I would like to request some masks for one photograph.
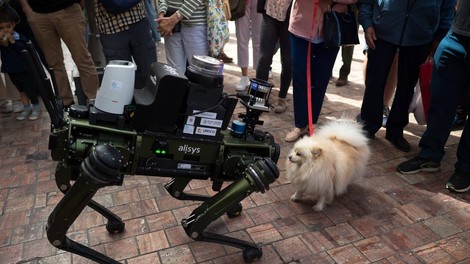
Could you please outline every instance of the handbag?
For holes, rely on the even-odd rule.
[[[348,5],[348,11],[345,13],[341,13],[332,10],[334,2],[323,15],[323,28],[325,47],[338,47],[344,45],[352,45],[359,44],[358,29],[358,25],[355,13],[351,9],[351,5]]]
[[[223,8],[223,9],[225,16],[226,20],[230,20],[231,18],[231,12],[230,7],[229,0],[222,0]]]
[[[228,24],[223,7],[223,0],[207,0],[207,36],[209,55],[213,57],[217,57],[222,51],[224,46],[229,40],[229,31]]]
[[[111,14],[115,15],[126,11],[137,5],[137,4],[141,2],[141,0],[99,0],[99,1],[106,10],[108,12]]]
[[[246,1],[247,0],[228,0],[230,8],[231,16],[230,20],[233,21],[238,19],[244,16],[245,15]]]

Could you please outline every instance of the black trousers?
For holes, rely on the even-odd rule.
[[[376,49],[368,48],[368,61],[366,69],[365,91],[361,111],[361,116],[365,123],[363,129],[374,135],[382,126],[382,115],[384,90],[390,69],[395,55],[398,49],[398,75],[397,86],[391,110],[388,119],[386,127],[388,135],[393,137],[398,136],[403,136],[403,130],[409,121],[409,115],[408,110],[419,75],[419,67],[427,58],[430,43],[425,45],[413,46],[400,46],[378,39],[376,42]]]

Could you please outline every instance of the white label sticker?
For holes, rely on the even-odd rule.
[[[195,127],[191,125],[185,125],[183,131],[183,133],[190,134],[194,134],[194,131]]]
[[[186,124],[189,125],[194,125],[195,121],[196,118],[193,116],[189,116],[187,119]]]
[[[199,117],[203,117],[207,118],[214,119],[217,117],[217,113],[211,112],[204,112],[200,113],[194,116]],[[193,113],[195,113],[199,112],[199,110],[193,110]]]
[[[178,169],[191,170],[191,166],[192,168],[191,164],[179,163],[178,162],[177,167]]]
[[[222,126],[223,120],[213,119],[201,118],[200,126],[201,125],[205,126],[221,128]]]
[[[123,86],[123,82],[121,81],[116,80],[112,80],[111,83],[111,89],[114,90],[122,90]]]
[[[196,127],[196,131],[195,134],[203,135],[214,136],[216,135],[217,131],[217,129],[210,128],[204,127]]]

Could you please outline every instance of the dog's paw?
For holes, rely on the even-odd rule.
[[[297,193],[295,193],[291,196],[290,200],[293,202],[298,202],[299,200],[298,195],[297,197]]]
[[[318,203],[312,207],[314,211],[322,211],[324,207],[323,203],[319,204],[321,203]]]

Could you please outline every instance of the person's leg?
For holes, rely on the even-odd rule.
[[[144,19],[136,23],[132,24],[126,32],[128,35],[130,42],[130,47],[133,58],[137,66],[136,75],[135,88],[138,89],[143,88],[146,84],[147,79],[150,72],[150,68],[151,64],[157,61],[157,56],[155,44],[153,39],[151,38],[149,25],[145,19]]]
[[[16,119],[20,121],[24,120],[29,117],[29,116],[31,112],[31,106],[30,101],[25,91],[24,76],[24,75],[16,73],[9,73],[8,76],[9,76],[11,81],[15,86],[20,94],[21,102],[23,106],[23,108],[21,112],[17,117],[16,115]]]
[[[279,37],[277,24],[275,20],[269,16],[263,13],[263,19],[261,23],[260,49],[260,56],[256,70],[256,78],[261,79],[267,81],[269,76],[269,70],[272,60],[274,53],[276,42]]]
[[[460,97],[467,84],[468,85],[470,73],[468,63],[464,60],[468,51],[456,38],[451,32],[441,42],[434,56],[434,64],[431,82],[430,95],[430,107],[428,113],[428,119],[426,131],[423,134],[419,143],[420,150],[419,157],[437,162],[441,161],[445,153],[444,148],[451,131],[452,123]],[[469,151],[465,149],[466,144],[464,143],[461,150],[460,155]],[[468,140],[467,134],[462,134],[461,139]],[[468,157],[462,159],[468,161]]]
[[[291,49],[289,34],[288,28],[289,22],[288,17],[285,21],[280,23],[279,33],[279,37],[278,41],[280,49],[281,68],[280,87],[279,98],[286,98],[292,79],[292,65],[290,49]]]
[[[80,75],[81,86],[85,95],[86,95],[88,99],[95,99],[99,84],[99,80],[96,68],[91,55],[86,45],[86,22],[81,9],[80,5],[77,3],[61,10],[50,14],[51,22],[55,25],[55,29],[68,48],[71,54],[73,60],[76,65]]]
[[[70,84],[65,67],[63,54],[61,46],[61,41],[59,36],[55,29],[55,23],[61,23],[57,22],[51,21],[48,14],[42,14],[34,12],[28,12],[27,17],[36,38],[44,54],[49,65],[53,70],[60,99],[62,100],[64,105],[70,105],[73,101],[73,95],[70,86]]]
[[[292,142],[308,132],[308,119],[306,93],[307,89],[306,74],[306,68],[307,61],[306,56],[309,42],[292,34],[289,34],[291,43],[291,50],[293,81],[293,97],[294,119],[294,129],[287,133],[285,137],[285,142]]]
[[[249,63],[249,51],[248,46],[250,38],[250,17],[246,15],[234,21],[235,22],[237,43],[237,54],[238,66],[243,69],[248,67]]]
[[[182,38],[182,32],[177,32],[179,33],[174,33],[170,36],[164,37],[165,50],[166,54],[167,63],[177,69],[178,73],[184,76],[186,69],[186,63],[187,65],[186,57],[184,53],[184,46]]]
[[[307,63],[306,56],[309,42],[290,33],[291,45],[291,54],[293,68],[292,69],[293,97],[294,119],[294,124],[296,128],[300,128],[302,129],[307,127],[308,123],[307,103],[306,98],[306,89],[307,84],[306,79],[306,73]]]
[[[313,55],[311,60],[311,73],[312,91],[311,98],[312,108],[313,122],[315,125],[318,121],[319,117],[322,107],[325,95],[326,90],[329,82],[337,55],[339,51],[339,47],[332,47],[326,48],[323,42],[319,44],[313,44],[311,51]],[[306,96],[306,93],[303,95]]]
[[[400,47],[398,59],[398,79],[395,95],[390,113],[388,119],[386,127],[388,137],[403,137],[403,129],[409,122],[409,114],[408,109],[412,99],[417,80],[418,81],[420,65],[426,60],[428,45],[419,45],[421,46]]]
[[[376,42],[376,49],[371,49],[369,48],[367,52],[368,56],[368,60],[366,68],[365,89],[364,96],[361,108],[361,118],[364,123],[363,129],[368,133],[368,137],[372,138],[382,125],[383,95],[386,82],[393,59],[397,49],[397,46],[391,43],[378,39]]]
[[[339,71],[339,77],[336,83],[336,86],[343,86],[347,84],[348,80],[348,76],[350,73],[352,60],[354,49],[354,45],[344,45],[346,46],[341,46],[341,50],[342,60],[343,63]]]
[[[260,34],[262,18],[262,14],[258,13],[257,10],[257,1],[248,1],[249,5],[250,12],[244,16],[249,15],[251,19],[251,24],[250,22],[251,27],[252,53],[252,57],[253,63],[252,65],[253,69],[256,69],[258,64],[260,53]]]
[[[248,47],[250,36],[250,17],[246,15],[236,20],[235,21],[236,30],[237,46],[237,50],[238,66],[240,67],[242,76],[236,88],[237,91],[244,91],[249,84],[248,75],[249,55],[249,51]],[[248,5],[247,8],[248,11]]]
[[[397,53],[394,58],[388,75],[387,80],[384,91],[384,105],[389,107],[391,106],[393,97],[394,97],[395,91],[397,84],[398,63],[398,53]]]
[[[198,25],[196,26],[187,27],[182,25],[182,33],[184,52],[187,60],[190,64],[194,55],[208,55],[207,34],[207,25]]]

